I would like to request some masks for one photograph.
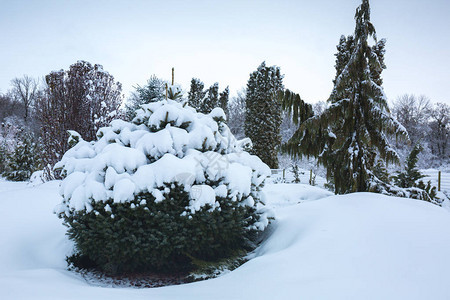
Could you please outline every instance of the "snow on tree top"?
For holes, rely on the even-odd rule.
[[[248,139],[241,141],[236,140],[224,122],[225,115],[222,109],[216,108],[209,114],[198,113],[190,107],[169,99],[142,105],[132,122],[117,120],[111,121],[110,126],[99,129],[96,141],[84,141],[75,131],[70,134],[78,143],[66,152],[60,162],[55,165],[55,169],[60,169],[65,177],[60,186],[60,193],[63,197],[63,202],[57,209],[58,213],[64,212],[69,215],[76,211],[85,210],[90,211],[93,202],[112,200],[116,203],[124,203],[132,201],[139,192],[148,192],[155,196],[156,201],[164,201],[164,195],[170,192],[167,186],[176,182],[183,185],[190,194],[191,199],[190,206],[186,208],[186,214],[194,213],[207,204],[218,209],[215,197],[223,197],[227,196],[243,205],[253,206],[262,208],[257,189],[262,185],[265,178],[270,175],[270,169],[257,157],[242,150],[242,146],[251,143]],[[267,224],[267,220],[262,218],[260,223],[254,225],[260,228]],[[212,182],[217,182],[216,186],[210,186]]]

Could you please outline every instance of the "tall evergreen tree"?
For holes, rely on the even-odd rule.
[[[207,94],[205,98],[201,107],[200,112],[204,113],[208,113],[212,111],[215,107],[218,107],[219,103],[219,85],[216,81],[207,91]]]
[[[229,113],[228,114],[228,109],[229,91],[229,87],[227,86],[224,90],[224,91],[219,94],[219,97],[218,106],[223,109],[227,117],[228,117]]]
[[[190,90],[188,93],[188,104],[192,107],[196,109],[198,112],[201,109],[204,99],[206,95],[206,91],[204,91],[204,84],[201,80],[196,78],[192,78],[191,83]]]
[[[285,148],[288,152],[317,157],[319,162],[327,168],[327,176],[330,181],[334,182],[336,194],[371,190],[376,179],[373,171],[377,154],[383,161],[399,163],[399,158],[396,152],[390,147],[387,135],[394,135],[407,138],[407,131],[391,116],[382,86],[381,71],[386,68],[384,62],[385,40],[377,41],[374,27],[370,21],[370,8],[368,0],[362,0],[362,4],[357,8],[355,16],[356,24],[354,36],[341,37],[336,58],[336,76],[334,82],[334,88],[328,101],[330,105],[320,116],[307,117],[307,105],[299,98],[289,103],[289,97],[282,95],[286,107],[295,103],[296,107],[305,107],[303,114],[297,114],[297,122],[302,123]],[[375,42],[374,46],[369,45],[368,38],[373,38]]]
[[[281,142],[280,128],[282,120],[281,104],[277,101],[276,94],[283,89],[283,75],[281,75],[279,67],[273,66],[269,67],[263,62],[250,76],[247,86],[246,105],[245,130],[246,136],[250,138],[253,144],[253,154],[257,155],[271,168],[278,168],[278,148]]]

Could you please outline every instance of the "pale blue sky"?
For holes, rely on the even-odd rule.
[[[40,1],[0,0],[0,91],[5,93],[12,78],[23,75],[42,76],[53,70],[63,69],[80,59],[102,64],[124,87],[127,93],[137,84],[144,84],[152,74],[168,79],[173,66],[176,71],[176,81],[188,90],[191,77],[198,77],[208,85],[218,81],[222,90],[228,84],[233,92],[245,86],[249,75],[263,61],[280,66],[285,76],[285,86],[299,93],[307,101],[314,102],[327,99],[331,90],[334,73],[335,48],[341,34],[352,34],[354,29],[353,17],[360,0],[284,1],[107,1]],[[372,19],[379,37],[387,39],[386,67],[383,77],[386,94],[391,100],[404,93],[425,94],[434,102],[450,102],[450,0],[371,0]]]

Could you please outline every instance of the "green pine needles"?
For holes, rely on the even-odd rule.
[[[420,172],[416,165],[418,161],[418,155],[424,148],[418,143],[412,150],[408,156],[406,162],[405,171],[398,174],[395,178],[396,183],[398,186],[403,188],[414,187],[416,183],[416,181],[424,177]]]
[[[225,197],[218,197],[222,210],[213,210],[208,206],[203,210],[188,218],[183,215],[184,208],[189,205],[189,194],[185,191],[185,187],[173,182],[165,187],[171,190],[164,201],[155,201],[155,197],[149,192],[141,193],[132,201],[128,203],[115,203],[111,200],[107,201],[105,211],[105,203],[93,202],[93,211],[89,212],[83,211],[70,216],[64,216],[64,220],[69,229],[67,234],[77,245],[77,254],[67,259],[76,266],[81,267],[93,266],[107,274],[120,274],[124,273],[154,271],[165,273],[174,272],[186,272],[196,268],[194,260],[213,261],[226,257],[238,249],[245,249],[250,250],[254,245],[249,241],[255,238],[256,232],[246,230],[256,217],[254,209],[249,209],[229,200]]]
[[[29,180],[33,172],[39,170],[41,166],[40,149],[36,142],[35,142],[33,134],[22,130],[18,133],[18,142],[13,151],[10,153],[0,149],[0,158],[5,155],[7,163],[4,168],[3,175],[7,179],[13,181],[24,181]]]
[[[204,90],[204,84],[201,80],[196,78],[192,78],[191,83],[190,90],[188,93],[188,104],[199,112],[206,114],[210,113],[214,108],[218,107],[222,108],[226,115],[228,116],[228,109],[229,89],[228,85],[222,92],[219,93],[219,85],[216,81],[208,90]]]
[[[99,131],[98,140],[90,142],[85,141],[75,132],[70,132],[72,146],[54,168],[64,176],[60,190],[63,197],[61,204],[55,208],[55,212],[67,225],[69,238],[75,242],[76,254],[67,260],[79,268],[94,268],[108,274],[143,272],[165,272],[174,273],[195,270],[199,261],[215,262],[255,248],[258,236],[267,226],[271,217],[270,211],[266,210],[260,196],[264,181],[270,174],[270,169],[258,158],[242,150],[246,140],[237,141],[225,123],[225,115],[221,108],[216,108],[208,115],[197,113],[190,105],[169,99],[142,105],[131,123],[117,119]]]
[[[192,107],[196,109],[197,111],[201,111],[203,102],[206,95],[206,91],[204,91],[204,84],[201,80],[196,78],[192,78],[191,83],[190,90],[188,93],[188,104]]]

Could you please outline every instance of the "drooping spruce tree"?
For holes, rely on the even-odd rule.
[[[188,93],[188,104],[192,107],[196,109],[198,111],[200,110],[203,103],[203,101],[206,95],[206,91],[204,91],[204,84],[201,80],[196,78],[192,78],[191,83],[190,90]]]
[[[264,61],[250,76],[247,86],[246,105],[245,130],[246,136],[250,138],[253,144],[253,153],[262,159],[271,168],[278,168],[278,148],[281,143],[280,127],[282,120],[280,103],[277,101],[276,94],[283,89],[283,76],[280,71],[280,68],[276,66],[267,66]]]
[[[357,8],[355,16],[356,24],[354,35],[346,37],[342,36],[337,47],[338,51],[336,55],[336,76],[334,82],[334,87],[329,99],[329,107],[319,116],[308,117],[309,107],[298,97],[294,97],[285,92],[281,97],[285,106],[304,109],[294,117],[294,121],[301,123],[299,129],[284,147],[285,151],[292,154],[318,157],[318,161],[326,167],[328,179],[334,183],[336,194],[374,190],[378,180],[373,172],[377,157],[389,163],[398,163],[399,158],[396,152],[390,147],[387,135],[394,134],[399,137],[407,138],[407,131],[391,116],[382,85],[381,71],[386,68],[384,61],[385,40],[377,41],[375,29],[370,20],[370,8],[368,0],[363,0],[361,5]],[[368,44],[371,37],[374,41],[374,45]]]

